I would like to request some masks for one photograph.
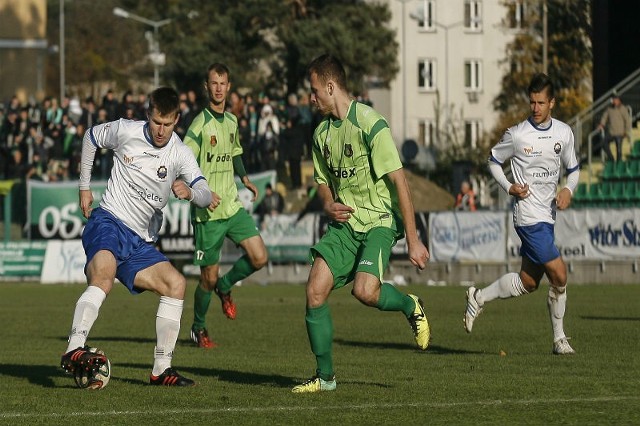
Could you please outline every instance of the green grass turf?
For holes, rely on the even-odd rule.
[[[189,282],[180,337],[173,362],[175,368],[198,382],[195,388],[164,388],[147,386],[155,340],[156,295],[147,293],[134,297],[117,284],[104,305],[87,342],[104,350],[112,362],[113,376],[108,386],[102,391],[82,391],[58,368],[76,301],[85,286],[74,286],[0,283],[0,424],[223,424],[292,425],[325,424],[577,424],[640,424],[640,364],[638,360],[640,315],[640,285],[590,285],[570,287],[565,325],[578,355],[568,357],[552,356],[550,327],[546,305],[546,284],[538,292],[521,298],[489,303],[470,336],[462,328],[465,287],[400,287],[424,298],[433,333],[432,345],[424,352],[415,349],[410,328],[401,314],[382,312],[359,304],[346,288],[334,292],[330,299],[335,329],[334,356],[338,386],[337,391],[317,394],[291,394],[291,387],[314,374],[315,362],[309,348],[304,321],[304,286],[298,285],[241,286],[233,291],[239,314],[234,322],[223,317],[217,298],[213,299],[208,318],[209,333],[220,346],[210,350],[195,349],[187,340],[191,322],[194,282]]]

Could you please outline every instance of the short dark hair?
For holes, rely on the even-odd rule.
[[[205,77],[205,82],[207,82],[209,78],[209,74],[213,71],[218,74],[221,75],[227,75],[227,77],[230,81],[230,71],[229,69],[226,65],[222,63],[216,62],[217,63],[212,63],[207,69],[207,71]]]
[[[528,94],[535,93],[540,93],[546,89],[550,100],[551,99],[555,98],[555,88],[553,83],[547,75],[543,73],[536,73],[532,78],[528,87]]]
[[[346,72],[340,60],[331,54],[323,54],[312,61],[308,68],[308,72],[309,76],[314,73],[315,73],[323,84],[330,80],[334,80],[336,82],[337,86],[346,91],[347,90],[346,77]]]
[[[164,116],[172,114],[177,114],[179,110],[179,96],[176,90],[170,87],[160,87],[151,92],[149,99],[148,113],[152,114],[155,108],[160,114]]]

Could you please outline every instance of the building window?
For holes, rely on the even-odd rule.
[[[477,148],[478,142],[482,134],[482,122],[479,120],[465,120],[465,132],[464,139],[465,147],[470,148]]]
[[[466,91],[478,92],[482,90],[482,64],[480,60],[466,60],[464,65],[465,69],[465,87]]]
[[[434,59],[419,59],[418,66],[418,87],[423,90],[431,91],[435,90],[436,84],[436,63]]]
[[[507,5],[508,11],[507,20],[507,24],[509,28],[514,29],[520,29],[524,27],[524,13],[525,9],[524,0],[511,0]]]
[[[418,142],[419,144],[428,148],[434,146],[437,140],[436,135],[436,129],[435,120],[426,119],[419,122],[418,137]]]
[[[464,25],[467,30],[476,32],[481,31],[482,27],[482,23],[481,8],[482,3],[481,0],[465,0],[464,21]]]
[[[435,0],[422,0],[417,12],[411,15],[418,21],[419,30],[426,31],[435,31]]]

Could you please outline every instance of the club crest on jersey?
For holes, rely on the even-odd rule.
[[[561,150],[561,144],[558,142],[557,141],[554,145],[554,151],[556,154],[560,154]]]
[[[352,157],[353,155],[353,149],[351,144],[345,144],[344,151],[344,155],[347,157]]]
[[[329,145],[324,145],[323,150],[323,155],[325,159],[328,159],[330,156],[330,152],[328,146]]]
[[[167,170],[166,166],[160,166],[157,171],[157,176],[161,179],[165,179],[167,176]]]
[[[210,140],[210,144],[213,148],[214,147],[217,145],[217,139],[216,135],[211,135]]]

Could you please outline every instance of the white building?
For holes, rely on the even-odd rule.
[[[387,2],[393,15],[389,26],[397,31],[400,70],[388,91],[373,89],[369,93],[376,108],[388,118],[395,139],[400,146],[404,140],[413,139],[422,147],[445,148],[452,143],[473,147],[483,132],[488,131],[493,127],[497,117],[491,102],[501,90],[501,79],[506,70],[505,57],[505,48],[519,26],[522,0],[512,0],[508,6],[503,0],[380,0]],[[510,13],[509,25],[512,29],[506,29],[504,22]]]

